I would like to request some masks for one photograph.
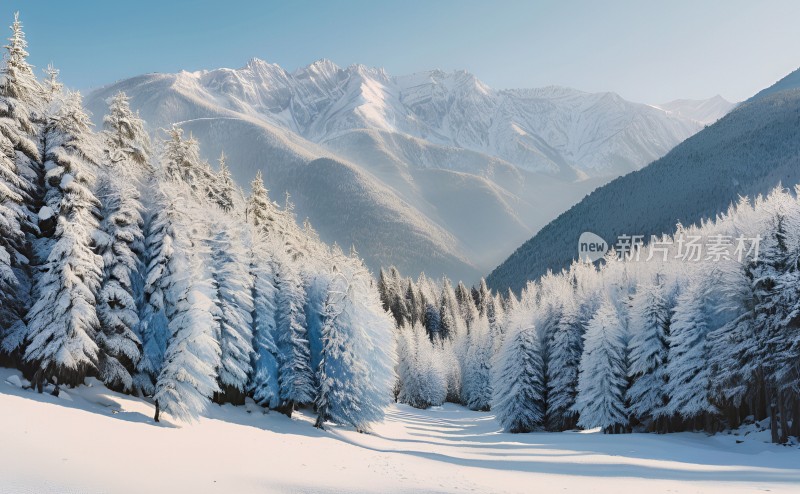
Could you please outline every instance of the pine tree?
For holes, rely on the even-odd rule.
[[[429,339],[424,328],[419,323],[412,326],[406,325],[402,328],[399,348],[400,362],[398,370],[400,381],[399,401],[414,407],[423,409],[433,406],[438,406],[445,402],[447,394],[446,370],[434,344]]]
[[[212,284],[215,292],[213,298],[216,308],[217,336],[221,352],[221,365],[218,371],[219,386],[221,391],[217,401],[242,404],[252,370],[253,347],[252,316],[253,309],[252,288],[253,281],[250,274],[248,254],[243,244],[243,232],[235,219],[221,214],[211,212],[211,221],[212,237],[209,243]]]
[[[351,259],[352,267],[346,266],[347,262],[341,262],[333,268],[335,273],[328,292],[322,336],[322,358],[319,365],[320,389],[317,405],[319,414],[318,427],[326,418],[341,424],[348,424],[360,431],[366,431],[370,423],[384,419],[384,409],[389,403],[395,356],[392,350],[393,324],[390,315],[381,308],[379,297],[372,286],[369,274],[359,260]]]
[[[134,291],[134,278],[138,276],[143,246],[142,219],[138,191],[128,179],[128,174],[116,167],[105,172],[101,180],[100,193],[102,221],[100,225],[101,234],[96,235],[96,251],[103,258],[103,279],[98,297],[97,311],[100,322],[100,331],[97,337],[97,342],[100,348],[100,376],[107,386],[117,390],[130,391],[133,386],[133,372],[141,356],[140,341],[136,333],[139,323],[138,311]]]
[[[311,368],[311,358],[304,309],[306,302],[306,296],[302,282],[296,268],[283,252],[282,257],[278,259],[277,283],[278,287],[277,310],[277,338],[279,369],[280,399],[281,400],[280,411],[290,416],[295,406],[313,403],[315,398],[314,374]]]
[[[0,351],[10,354],[20,352],[27,330],[23,318],[31,303],[30,296],[32,277],[30,262],[33,258],[24,232],[33,232],[37,227],[33,216],[38,209],[40,155],[36,142],[39,130],[35,120],[42,111],[41,87],[37,81],[27,60],[27,43],[17,14],[15,14],[11,37],[5,48],[7,52],[4,65],[0,71],[0,347]]]
[[[257,171],[255,179],[251,183],[251,193],[248,199],[247,206],[247,214],[248,222],[258,227],[262,228],[265,232],[269,232],[271,226],[276,220],[278,213],[274,203],[269,198],[268,191],[264,185],[263,178],[260,170]]]
[[[29,329],[25,359],[36,364],[49,376],[57,377],[60,383],[79,385],[88,373],[97,371],[99,354],[95,339],[99,324],[96,311],[96,298],[102,277],[102,259],[92,251],[92,242],[98,227],[97,220],[99,202],[91,190],[99,148],[91,132],[89,118],[82,109],[80,95],[72,92],[55,114],[51,116],[46,128],[45,174],[47,206],[57,213],[55,230],[47,245],[49,249],[43,271],[36,280],[35,291],[38,297],[29,314]]]
[[[668,382],[667,387],[669,402],[665,409],[665,415],[678,415],[688,421],[702,415],[717,412],[709,400],[710,380],[710,367],[708,363],[708,352],[707,335],[709,331],[708,312],[710,305],[707,281],[691,279],[683,292],[678,295],[673,313],[668,340],[669,347],[667,367]]]
[[[213,395],[219,391],[217,370],[221,368],[221,351],[217,337],[217,309],[213,301],[215,295],[212,281],[203,268],[203,263],[208,254],[196,222],[188,212],[198,210],[200,205],[191,200],[188,185],[178,182],[171,182],[170,187],[172,196],[168,208],[172,213],[172,236],[165,236],[167,257],[160,273],[159,284],[164,297],[164,307],[170,335],[155,388],[156,422],[162,410],[181,420],[194,420],[205,409]]]
[[[469,346],[466,356],[466,361],[464,377],[464,388],[463,393],[466,404],[471,410],[489,411],[492,396],[491,377],[491,365],[493,354],[493,346],[489,330],[489,323],[485,316],[480,316],[471,329],[469,335]]]
[[[614,303],[607,296],[594,316],[589,322],[585,336],[584,353],[581,363],[577,397],[574,409],[580,414],[578,425],[584,428],[600,427],[607,433],[619,433],[627,424],[624,395],[626,385],[625,346],[621,324]]]
[[[629,373],[632,383],[628,391],[629,413],[639,422],[646,423],[660,415],[666,403],[666,365],[668,353],[667,338],[670,321],[668,302],[662,277],[658,274],[654,282],[639,284],[632,302],[631,321],[632,336],[628,344],[629,352]]]
[[[217,174],[216,180],[218,192],[217,203],[223,211],[230,211],[234,206],[233,200],[235,192],[235,185],[232,178],[230,170],[227,165],[224,153],[221,153],[219,160],[219,170]]]
[[[172,220],[177,215],[174,198],[170,198],[166,183],[153,181],[151,185],[154,190],[151,207],[152,214],[147,218],[144,245],[144,256],[145,272],[138,330],[142,343],[142,353],[136,369],[137,373],[134,379],[134,387],[146,396],[152,396],[155,392],[155,385],[162,366],[168,340],[170,336],[167,317],[167,297],[165,291],[168,286],[170,259],[175,253],[176,223]]]
[[[579,316],[580,309],[572,296],[568,294],[549,347],[549,358],[547,367],[548,405],[548,426],[554,430],[563,430],[575,428],[577,415],[573,408],[578,392],[579,373],[583,349],[584,328]]]
[[[250,270],[254,281],[252,286],[253,296],[253,336],[254,356],[252,365],[253,371],[249,387],[256,403],[269,408],[276,408],[279,404],[278,363],[277,359],[278,349],[275,341],[276,337],[276,301],[277,293],[275,275],[275,264],[269,253],[269,245],[263,234],[255,233],[251,252]]]
[[[457,286],[455,294],[461,316],[464,321],[467,328],[471,327],[472,323],[477,319],[478,313],[474,300],[469,290],[462,282],[459,282]]]
[[[208,198],[214,203],[219,195],[216,185],[216,177],[208,164],[200,158],[198,142],[192,137],[185,139],[181,128],[174,124],[168,132],[168,137],[164,142],[164,147],[162,165],[164,172],[169,179],[181,181],[188,185],[198,199]]]
[[[493,392],[492,409],[496,414],[498,420],[505,430],[512,433],[530,432],[543,426],[545,405],[544,363],[542,358],[540,341],[535,328],[527,325],[513,327],[498,355],[497,364],[493,370],[492,388]]]
[[[110,98],[108,114],[103,118],[104,136],[109,161],[113,164],[123,163],[126,170],[131,176],[138,180],[151,174],[153,170],[149,162],[150,158],[150,140],[143,120],[139,117],[138,112],[134,113],[130,108],[129,99],[124,92],[119,92]]]

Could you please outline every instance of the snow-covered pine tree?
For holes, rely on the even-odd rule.
[[[589,322],[585,336],[584,351],[581,363],[577,397],[574,408],[579,414],[578,425],[584,428],[601,427],[605,433],[618,433],[623,431],[628,422],[626,413],[624,393],[627,382],[627,374],[625,354],[626,349],[621,324],[613,301],[607,295],[597,312]]]
[[[221,353],[217,335],[217,309],[212,299],[215,295],[211,280],[203,265],[208,253],[195,221],[188,213],[201,209],[200,205],[192,200],[189,186],[179,181],[166,182],[164,211],[169,222],[160,239],[160,252],[150,260],[147,285],[158,288],[149,295],[163,298],[164,315],[168,323],[169,338],[155,388],[156,422],[162,410],[181,420],[194,420],[203,411],[214,394],[219,391],[217,373],[221,365]],[[145,350],[148,343],[145,338]]]
[[[96,137],[91,132],[89,117],[82,108],[80,94],[70,93],[55,113],[49,117],[46,127],[45,180],[47,206],[57,214],[55,230],[46,245],[49,249],[42,271],[36,280],[35,289],[38,298],[29,312],[29,329],[25,359],[43,369],[48,377],[57,377],[60,383],[79,385],[88,373],[98,371],[98,349],[95,339],[99,324],[96,311],[96,298],[102,277],[103,260],[91,249],[98,225],[97,221],[99,202],[92,191],[94,176],[100,151]]]
[[[264,185],[262,174],[260,170],[258,170],[254,179],[251,183],[251,193],[247,202],[246,215],[248,222],[262,229],[266,232],[270,231],[270,227],[276,220],[277,210],[274,204],[269,198],[268,191]]]
[[[252,291],[253,305],[253,337],[254,355],[252,364],[253,370],[249,388],[256,403],[269,408],[276,408],[279,404],[278,363],[277,359],[278,351],[276,343],[276,299],[277,295],[275,275],[275,264],[270,254],[272,250],[265,233],[256,231],[253,235],[251,250],[250,272],[253,279]]]
[[[138,331],[142,344],[142,354],[137,366],[137,372],[134,378],[134,387],[145,396],[152,396],[155,392],[155,385],[162,366],[168,340],[170,336],[166,314],[166,291],[170,258],[174,253],[173,245],[176,232],[176,224],[171,219],[177,215],[176,203],[170,193],[169,184],[163,175],[149,182],[152,192],[147,210],[151,212],[146,218],[144,236],[144,274]]]
[[[341,258],[334,267],[334,275],[329,287],[322,333],[322,358],[319,365],[320,386],[317,407],[319,413],[318,426],[328,419],[340,424],[348,424],[360,431],[368,431],[369,424],[383,419],[385,407],[390,403],[395,359],[393,347],[393,322],[390,316],[382,307],[377,293],[371,285],[370,274],[357,258]]]
[[[492,383],[493,397],[491,407],[500,423],[508,432],[517,433],[529,432],[542,427],[545,416],[545,400],[544,365],[539,337],[536,330],[532,325],[520,321],[512,324],[505,341],[498,355],[492,374]]]
[[[466,360],[464,376],[464,389],[462,394],[467,405],[470,409],[484,411],[489,410],[492,398],[491,373],[493,354],[493,344],[489,330],[489,322],[485,315],[477,319],[470,330],[469,337],[469,345],[466,355]]]
[[[29,261],[33,261],[25,233],[36,230],[35,212],[40,208],[39,199],[40,154],[37,144],[39,128],[35,122],[43,107],[42,90],[27,59],[27,43],[17,13],[11,26],[12,34],[4,48],[7,52],[0,73],[0,353],[18,354],[28,330],[22,318],[31,304],[30,295],[32,281]]]
[[[692,277],[677,298],[672,317],[668,339],[669,350],[666,370],[668,378],[667,391],[669,402],[664,410],[666,416],[677,415],[687,422],[716,412],[716,409],[709,399],[710,384],[710,372],[707,336],[709,331],[709,316],[708,312],[711,308],[709,297],[709,277],[704,275],[701,280],[699,276]]]
[[[150,162],[150,140],[143,120],[139,117],[138,113],[131,110],[128,96],[123,92],[117,92],[109,101],[108,114],[103,118],[104,135],[109,161],[113,164],[124,163],[126,171],[136,179],[142,180],[153,172]]]
[[[579,373],[583,349],[584,327],[579,317],[580,309],[572,293],[565,293],[563,303],[556,329],[553,334],[549,347],[547,371],[547,413],[548,427],[553,430],[567,430],[576,427],[577,414],[573,408],[578,391]]]
[[[198,141],[191,137],[186,140],[183,136],[183,129],[174,124],[167,132],[167,137],[164,141],[162,167],[166,176],[172,180],[181,180],[189,186],[197,198],[207,198],[215,202],[218,195],[216,184],[216,177],[208,164],[200,158]]]
[[[630,324],[632,335],[628,344],[629,356],[628,376],[633,381],[628,391],[629,412],[633,421],[649,425],[652,421],[660,416],[666,403],[666,365],[668,353],[667,337],[669,333],[670,315],[669,304],[662,274],[656,274],[654,281],[638,284],[632,303]]]
[[[431,302],[426,301],[425,305],[423,322],[429,337],[432,341],[441,339],[440,321],[440,314],[438,308]]]
[[[216,198],[218,206],[224,211],[230,211],[234,205],[233,200],[236,189],[230,170],[227,165],[224,152],[220,155],[219,162],[219,170],[216,177],[216,186],[218,193]]]
[[[304,309],[306,302],[306,293],[297,267],[288,257],[287,253],[278,251],[276,279],[278,291],[277,304],[277,339],[279,370],[280,400],[279,412],[291,416],[295,406],[314,403],[316,392],[314,386],[314,374],[311,368],[311,358]]]
[[[253,309],[253,281],[250,271],[248,251],[245,247],[243,225],[238,224],[238,219],[213,208],[208,209],[211,238],[208,243],[210,252],[210,270],[214,292],[213,300],[217,308],[215,318],[218,326],[217,333],[221,354],[221,365],[218,371],[218,377],[220,392],[215,398],[221,403],[229,402],[243,405],[248,382],[252,371],[253,345],[252,315]]]
[[[97,342],[100,348],[100,376],[104,383],[112,389],[130,391],[133,386],[133,373],[141,357],[140,340],[136,333],[139,323],[138,311],[134,289],[141,265],[140,259],[143,251],[142,210],[138,192],[130,175],[124,170],[129,161],[125,160],[111,165],[101,176],[98,195],[102,205],[100,231],[96,238],[96,252],[103,258],[103,279],[97,299],[97,312],[100,323],[100,330],[97,336]]]
[[[478,312],[469,289],[465,286],[463,282],[459,282],[456,288],[456,292],[455,293],[462,319],[463,319],[467,328],[471,327],[471,325],[477,318]]]
[[[447,394],[447,385],[446,374],[443,361],[438,354],[437,349],[428,337],[424,327],[418,323],[413,325],[406,324],[401,328],[398,349],[399,358],[398,373],[400,381],[399,401],[414,407],[423,409],[433,406],[438,406],[445,402]]]

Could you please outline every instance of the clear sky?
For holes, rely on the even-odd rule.
[[[733,102],[746,98],[800,66],[800,0],[739,1],[670,0],[666,1],[560,1],[330,0],[326,1],[152,0],[2,0],[0,20],[9,26],[14,10],[19,10],[28,36],[32,62],[41,69],[52,61],[62,72],[62,79],[71,87],[86,90],[141,73],[242,66],[254,56],[291,70],[325,57],[341,65],[356,63],[384,67],[393,75],[435,68],[469,70],[492,87],[503,88],[565,85],[588,91],[614,91],[633,101],[658,103],[677,98],[707,98],[719,93]]]

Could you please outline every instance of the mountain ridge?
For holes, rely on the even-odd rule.
[[[241,69],[226,68],[169,74],[144,74],[93,91],[86,100],[97,124],[105,112],[105,100],[120,89],[128,93],[132,105],[148,122],[153,133],[178,121],[200,140],[203,156],[211,162],[224,150],[236,181],[245,188],[257,169],[262,171],[269,187],[280,196],[287,190],[295,200],[298,217],[309,217],[324,241],[355,244],[373,270],[392,263],[408,273],[421,271],[474,281],[540,227],[597,186],[630,169],[636,169],[701,128],[697,122],[645,105],[628,102],[613,93],[589,93],[554,86],[537,89],[493,90],[468,71],[426,71],[404,76],[391,76],[384,70],[357,65],[341,68],[326,58],[289,72],[278,65],[253,58]],[[356,221],[333,228],[322,221],[334,214],[316,198],[325,184],[309,178],[303,167],[318,159],[326,159],[324,170],[339,179],[359,177],[352,185],[353,198],[340,193],[340,203],[325,205]],[[380,224],[387,221],[425,245],[421,248],[386,231]],[[371,197],[377,207],[354,214],[354,208],[364,207],[363,197]],[[431,259],[443,261],[440,268]]]
[[[800,168],[796,165],[800,159],[800,79],[795,72],[734,108],[731,112],[677,146],[663,157],[643,168],[618,178],[594,191],[544,227],[490,273],[486,281],[492,288],[520,290],[528,280],[537,278],[550,269],[556,271],[568,265],[577,255],[577,243],[581,232],[590,231],[613,243],[618,235],[658,235],[671,233],[677,223],[690,224],[711,218],[724,211],[741,196],[753,197],[767,192],[780,183],[788,187],[800,182]]]

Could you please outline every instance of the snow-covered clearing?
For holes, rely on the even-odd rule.
[[[400,405],[391,407],[386,421],[368,435],[332,426],[323,431],[314,428],[311,414],[299,414],[291,420],[276,413],[264,414],[259,407],[212,406],[204,418],[193,424],[152,423],[152,406],[145,401],[111,392],[93,380],[92,385],[65,391],[59,398],[19,388],[19,371],[0,368],[0,492],[30,493],[129,493],[366,492],[638,492],[800,492],[800,449],[763,443],[761,436],[736,443],[736,436],[695,434],[608,436],[596,433],[543,433],[516,435],[501,433],[492,414],[473,412],[454,405],[423,411]]]

